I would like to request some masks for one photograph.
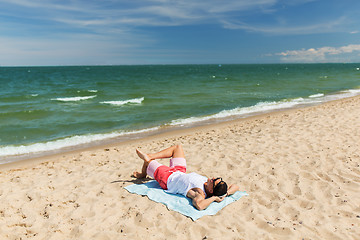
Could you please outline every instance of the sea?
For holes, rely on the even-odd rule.
[[[0,67],[0,164],[37,156],[111,142],[122,141],[153,135],[160,132],[243,118],[262,113],[318,104],[333,100],[360,95],[360,64],[352,63],[342,64],[246,64],[176,65],[98,66],[10,67]]]

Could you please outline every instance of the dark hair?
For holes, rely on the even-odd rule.
[[[222,196],[226,194],[227,192],[228,187],[227,186],[226,182],[225,182],[221,180],[214,188],[213,191],[213,195],[216,196]]]

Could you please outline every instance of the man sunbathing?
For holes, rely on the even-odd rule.
[[[169,193],[176,194],[181,194],[192,199],[193,206],[200,210],[206,209],[212,202],[219,202],[223,201],[225,197],[234,193],[240,188],[237,185],[233,184],[228,188],[226,183],[220,178],[208,178],[195,173],[186,173],[186,162],[184,152],[181,145],[176,145],[156,153],[146,154],[137,149],[136,150],[139,157],[144,160],[141,172],[134,172],[133,176],[137,178],[144,178],[148,175],[155,179],[159,183],[161,187]],[[154,159],[161,159],[164,158],[170,158],[170,166],[166,166],[159,163]]]

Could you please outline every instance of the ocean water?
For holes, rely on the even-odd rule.
[[[264,112],[315,104],[360,94],[360,64],[258,64],[254,65],[157,65],[135,66],[84,66],[62,67],[0,67],[0,163],[12,161],[15,157],[89,144],[124,137],[138,137],[145,133],[152,134],[165,129],[187,127],[211,122],[243,117]]]

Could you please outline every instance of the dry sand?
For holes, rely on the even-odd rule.
[[[307,108],[285,111],[209,126],[173,132],[129,142],[68,153],[3,166],[0,175],[0,239],[360,239],[360,96]],[[189,172],[195,171],[206,176],[223,176],[224,180],[238,184],[241,190],[247,191],[249,195],[226,207],[214,216],[205,216],[194,222],[190,219],[144,197],[127,192],[123,187],[136,182],[130,175],[133,171],[140,168],[142,162],[135,153],[135,148],[139,147],[146,152],[153,152],[174,144],[182,144],[186,152]]]

